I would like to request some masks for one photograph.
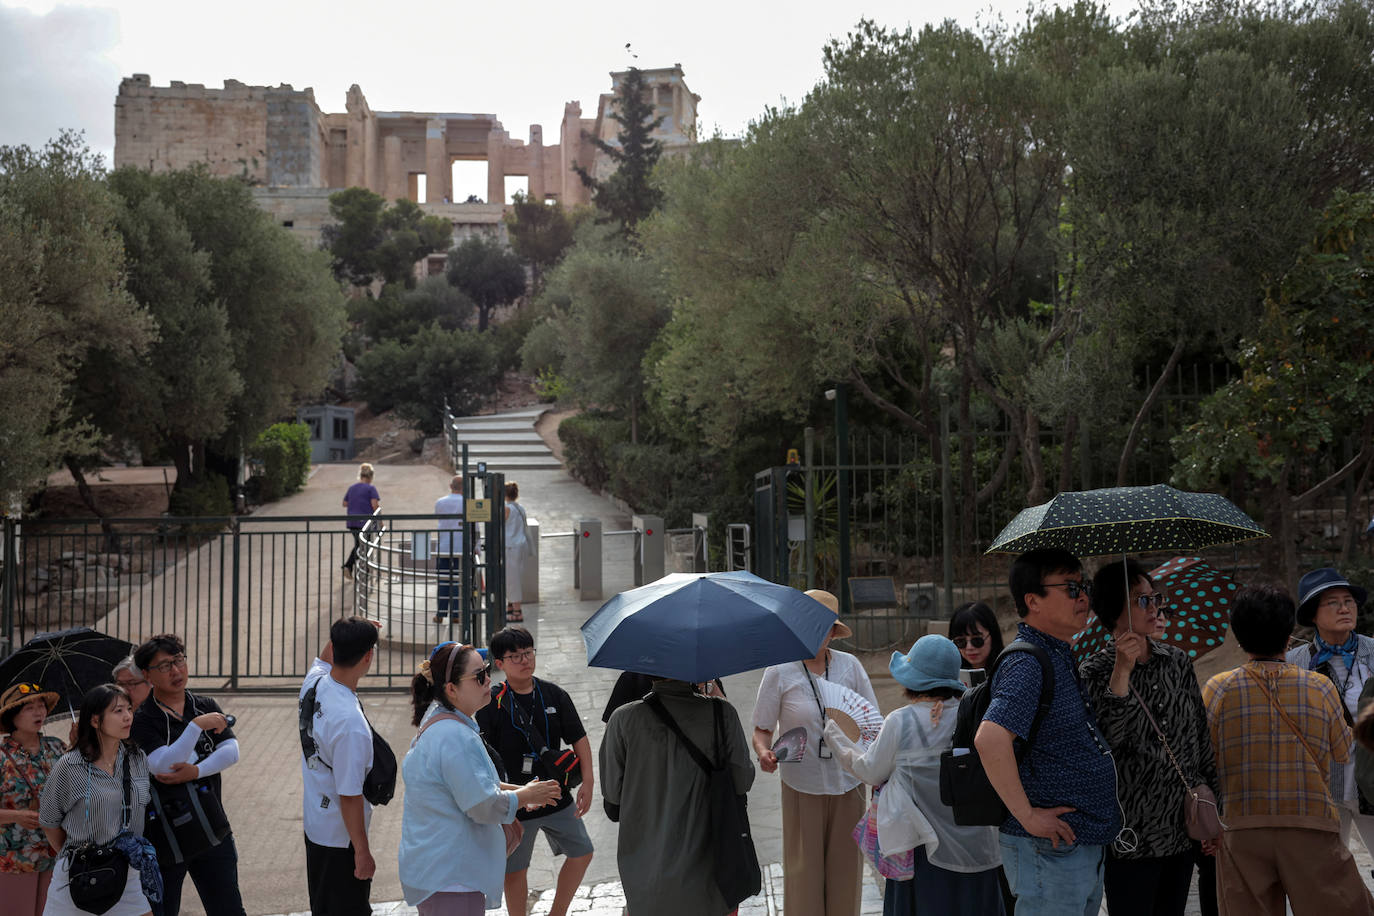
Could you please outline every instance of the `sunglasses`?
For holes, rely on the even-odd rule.
[[[16,685],[17,692],[21,695],[38,694],[45,691],[40,685],[29,683]]]
[[[958,649],[963,650],[966,646],[970,646],[975,649],[981,649],[987,642],[987,637],[979,635],[971,636],[958,636],[953,638],[952,641]]]
[[[1075,600],[1081,596],[1091,597],[1092,593],[1091,583],[1085,581],[1071,580],[1070,581],[1058,583],[1041,583],[1041,588],[1056,587],[1061,587],[1065,588],[1067,597],[1071,600]]]
[[[1172,609],[1165,607],[1165,596],[1158,592],[1137,597],[1136,602],[1142,611],[1150,612],[1153,607],[1155,616],[1167,618],[1172,615]]]
[[[488,682],[491,673],[492,667],[490,663],[469,674],[460,676],[459,682],[470,677],[475,679],[479,686],[485,686]]]

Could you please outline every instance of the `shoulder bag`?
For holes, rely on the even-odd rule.
[[[678,738],[693,759],[707,775],[711,838],[714,855],[714,878],[729,910],[733,910],[741,901],[758,894],[761,888],[761,873],[747,815],[747,796],[736,793],[726,753],[726,738],[721,700],[707,699],[713,706],[716,745],[721,761],[715,765],[690,741],[656,694],[649,694],[643,701]]]
[[[515,697],[507,681],[496,696],[498,703],[507,698],[511,705],[511,713],[518,721],[519,726],[532,750],[538,757],[547,778],[558,782],[561,788],[566,790],[578,787],[582,781],[580,759],[571,748],[557,750],[549,748],[543,733],[537,729],[528,714]]]
[[[1264,679],[1248,669],[1243,668],[1246,674],[1254,680],[1269,701],[1272,706],[1302,745],[1317,771],[1319,776],[1319,780],[1325,789],[1332,804],[1339,809],[1340,805],[1331,794],[1327,776],[1322,775],[1323,769],[1319,757],[1313,749],[1295,722],[1283,707],[1279,705]]]
[[[508,858],[519,845],[523,837],[524,829],[522,822],[516,820],[510,823],[502,823],[502,827],[505,838],[505,854]],[[417,743],[420,737],[429,726],[440,720],[450,720],[463,722],[458,716],[448,713],[439,713],[432,717],[420,727],[415,738],[412,742],[412,747]],[[488,754],[495,762],[498,758],[486,744],[484,739],[483,744],[487,747]]]
[[[1183,812],[1185,829],[1191,839],[1199,841],[1213,840],[1223,832],[1225,825],[1220,819],[1215,795],[1209,786],[1200,781],[1195,785],[1186,777],[1162,731],[1150,712],[1146,703],[1133,686],[1127,685],[1155,732],[1185,790]]]
[[[166,784],[150,778],[150,804],[146,812],[144,834],[154,846],[161,864],[183,864],[208,849],[219,844],[229,835],[231,828],[219,798],[208,783],[199,778],[178,784]],[[192,694],[187,722],[199,714]]]
[[[106,912],[118,903],[123,896],[128,876],[129,861],[113,841],[102,844],[88,841],[72,848],[67,852],[69,869],[69,892],[73,903],[77,908],[97,916]],[[131,778],[129,772],[129,754],[126,749],[122,769],[123,803],[120,833],[127,831],[130,824],[132,808]],[[86,818],[89,823],[91,763],[86,761],[88,780],[86,795]]]
[[[363,779],[362,794],[367,802],[375,806],[386,805],[394,796],[398,770],[397,760],[389,745],[372,726],[364,713],[372,738],[373,762]],[[303,754],[307,760],[314,756],[325,768],[333,769],[318,754],[318,747],[313,738],[313,720],[317,705],[318,678],[300,699],[298,709],[298,727]]]

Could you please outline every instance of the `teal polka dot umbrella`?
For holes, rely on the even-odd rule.
[[[1166,562],[1149,573],[1157,588],[1165,597],[1170,620],[1161,638],[1163,643],[1179,648],[1195,661],[1222,644],[1228,628],[1231,602],[1239,586],[1231,577],[1217,570],[1198,557],[1177,557]],[[1080,662],[1109,644],[1109,635],[1095,616],[1090,616],[1087,627],[1075,637],[1073,652]]]
[[[1000,533],[986,553],[1017,554],[1040,548],[1063,548],[1079,557],[1194,551],[1269,535],[1230,501],[1219,494],[1186,492],[1164,485],[1141,487],[1122,487],[1060,493],[1048,502],[1022,511]]]

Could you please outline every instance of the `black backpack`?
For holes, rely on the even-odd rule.
[[[1042,669],[1042,682],[1039,703],[1026,740],[1016,748],[1017,764],[1023,760],[1053,702],[1054,692],[1054,674],[1048,654],[1040,647],[1019,639],[1007,646],[994,662],[985,681],[965,692],[959,704],[951,749],[942,753],[940,763],[940,790],[942,803],[952,809],[954,821],[959,826],[999,826],[1007,819],[1008,811],[987,777],[973,739],[992,699],[992,684],[997,670],[1004,658],[1011,652],[1028,652],[1036,657]]]
[[[747,796],[737,794],[726,754],[726,740],[722,700],[712,698],[715,729],[715,742],[722,761],[713,764],[688,738],[666,709],[657,695],[651,693],[644,698],[644,702],[678,738],[693,759],[708,776],[708,800],[713,849],[715,882],[728,908],[733,909],[742,901],[759,893],[761,889],[761,872],[751,834],[747,811]]]
[[[364,778],[362,794],[366,801],[375,806],[385,805],[394,797],[398,770],[396,757],[388,744],[367,721],[372,735],[373,763]],[[298,711],[298,727],[303,756],[308,760],[312,757],[319,759],[321,764],[332,770],[318,755],[318,747],[313,737],[313,719],[319,707],[316,697],[318,678],[300,699]]]

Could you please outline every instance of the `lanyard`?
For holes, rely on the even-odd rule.
[[[827,718],[824,708],[820,700],[814,677],[806,665],[804,661],[800,663],[811,687],[823,728]],[[827,649],[824,676],[828,681],[829,663],[830,657]]]
[[[548,721],[548,714],[537,679],[533,679],[534,691],[544,718],[544,747],[551,748],[551,732]],[[536,750],[528,734],[522,726],[516,721],[514,705],[519,702],[516,692],[511,687],[511,705],[506,709],[513,725],[522,735],[533,752]],[[533,726],[532,720],[529,724]]]

